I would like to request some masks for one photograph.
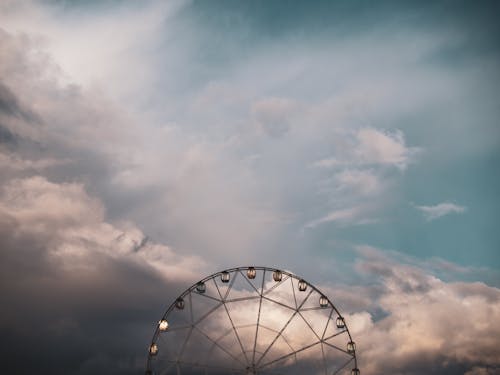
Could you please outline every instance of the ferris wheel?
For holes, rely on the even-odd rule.
[[[357,365],[356,348],[344,318],[326,295],[305,280],[287,271],[265,267],[238,267],[215,273],[196,283],[182,293],[169,307],[157,325],[148,353],[146,375],[243,374],[271,374],[292,375],[299,374],[324,375],[343,374],[360,375]]]

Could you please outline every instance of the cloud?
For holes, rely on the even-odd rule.
[[[327,223],[336,222],[340,223],[342,225],[352,224],[356,225],[360,225],[367,224],[375,222],[375,219],[371,219],[365,216],[369,210],[369,207],[365,206],[359,206],[343,209],[335,210],[320,218],[309,222],[303,228],[313,228],[319,225]]]
[[[359,161],[363,163],[373,164],[392,165],[404,170],[414,159],[415,155],[419,152],[418,148],[406,146],[404,137],[402,131],[386,132],[372,128],[362,128],[357,132],[356,137],[358,144],[354,152]]]
[[[149,58],[158,47],[163,23],[178,12],[184,6],[182,1],[173,1],[166,3],[153,1],[144,6],[132,6],[128,4],[118,7],[111,7],[104,4],[97,13],[83,6],[79,9],[59,5],[45,6],[39,2],[30,0],[23,2],[8,2],[1,5],[0,19],[4,28],[15,34],[22,33],[36,38],[38,42],[56,63],[59,70],[59,80],[68,83],[74,83],[88,87],[97,85],[111,95],[116,95],[122,99],[127,98],[140,91],[146,93],[145,87],[152,84],[155,79],[153,75],[153,61]],[[59,18],[59,22],[53,22],[54,17]],[[107,85],[101,85],[106,80]]]
[[[381,190],[383,185],[379,178],[374,172],[373,170],[355,170],[347,169],[338,173],[334,176],[339,190],[349,193],[357,193],[361,195],[373,195]]]
[[[236,158],[225,142],[211,139],[174,122],[160,125],[150,123],[147,117],[132,111],[125,103],[114,101],[97,89],[61,82],[59,70],[46,69],[54,63],[50,57],[40,52],[31,36],[17,36],[1,31],[3,64],[0,70],[0,78],[9,89],[8,104],[10,109],[16,103],[15,110],[2,110],[2,137],[11,144],[11,149],[0,152],[1,173],[6,179],[42,172],[57,181],[75,180],[84,182],[106,205],[108,215],[141,223],[143,230],[160,241],[171,241],[189,251],[225,259],[231,265],[231,261],[223,249],[228,246],[252,256],[255,243],[269,236],[283,221],[272,209],[266,199],[257,199],[254,188],[257,180],[250,171],[251,166]],[[36,113],[36,117],[24,118],[20,113]]]
[[[430,206],[415,206],[415,208],[421,211],[427,221],[431,221],[450,214],[460,214],[466,212],[467,207],[448,202],[444,202],[436,205]]]
[[[27,111],[23,107],[19,102],[14,94],[10,88],[0,82],[0,111],[10,116],[22,118],[28,120],[32,118],[33,114]]]
[[[35,176],[29,178],[12,180],[3,187],[0,197],[0,211],[3,217],[16,222],[17,230],[24,235],[47,237],[51,246],[47,250],[47,255],[65,267],[71,269],[87,268],[85,262],[97,252],[116,259],[126,259],[150,267],[167,280],[189,280],[195,278],[201,268],[207,265],[199,257],[179,256],[169,247],[152,242],[136,227],[131,223],[109,224],[104,219],[105,211],[100,201],[89,196],[82,185],[74,183],[55,184],[40,176]]]
[[[264,132],[271,136],[276,137],[284,135],[289,129],[289,118],[295,114],[297,104],[291,100],[286,98],[273,97],[269,98],[261,99],[253,103],[251,110]]]
[[[343,166],[357,166],[372,165],[381,167],[386,166],[394,166],[401,170],[405,170],[410,164],[416,161],[416,156],[423,150],[418,147],[407,147],[403,132],[399,130],[387,131],[370,127],[364,127],[354,131],[347,131],[344,142],[348,145],[344,145],[341,149],[342,153],[331,158],[321,159],[313,163],[313,166],[325,168],[329,168]]]
[[[334,158],[324,158],[326,159],[321,159],[314,162],[312,164],[313,167],[324,168],[330,168],[335,167],[341,165],[343,165],[343,163]]]
[[[43,170],[52,167],[69,163],[72,161],[68,160],[60,160],[51,158],[35,160],[23,159],[18,156],[14,154],[8,154],[0,153],[0,169],[10,169],[19,171],[30,170],[36,170],[34,171]]]
[[[338,151],[331,157],[318,160],[310,164],[314,167],[327,172],[331,170],[335,172],[332,178],[328,177],[321,185],[321,191],[329,195],[330,201],[341,207],[326,215],[308,223],[306,227],[311,228],[326,222],[337,222],[345,224],[363,224],[372,223],[377,220],[368,217],[377,211],[377,202],[367,202],[366,198],[377,196],[384,199],[395,178],[390,169],[396,168],[402,172],[412,163],[416,162],[416,156],[421,152],[421,148],[407,146],[402,131],[396,130],[391,132],[369,127],[354,131],[346,130],[340,131],[336,140],[338,144]]]
[[[204,274],[207,263],[196,256],[182,255],[168,246],[151,241],[131,222],[109,223],[105,218],[105,209],[99,200],[88,195],[83,185],[76,183],[53,183],[40,175],[26,178],[12,179],[3,186],[0,195],[0,269],[2,276],[0,293],[8,305],[2,312],[0,323],[4,335],[0,346],[10,359],[3,362],[3,371],[25,373],[41,367],[54,373],[88,374],[106,371],[113,373],[133,373],[143,368],[143,358],[148,337],[153,332],[152,324],[171,299],[184,288]],[[25,343],[35,338],[40,344],[37,350],[26,350]],[[25,360],[21,366],[15,359],[19,352],[24,352]],[[56,364],[49,360],[55,355],[63,357]],[[127,340],[116,340],[126,335]],[[27,321],[31,327],[26,330]]]
[[[351,208],[333,211],[326,215],[318,219],[312,221],[306,224],[304,228],[313,228],[321,224],[331,222],[339,221],[343,222],[347,222],[351,221],[357,217],[361,211],[359,207],[355,207]]]
[[[427,373],[434,374],[473,371],[475,367],[496,368],[500,365],[499,340],[500,330],[488,323],[500,319],[500,290],[480,282],[445,282],[418,266],[393,261],[391,254],[373,248],[368,251],[364,250],[356,265],[359,276],[378,279],[372,282],[373,287],[366,287],[362,293],[356,292],[362,298],[369,294],[373,308],[383,308],[382,318],[376,318],[375,310],[354,309],[358,315],[347,320],[348,325],[353,324],[353,334],[357,343],[360,365],[364,372],[375,374],[382,374],[389,370],[395,373],[416,374]],[[362,311],[370,313],[363,316]]]

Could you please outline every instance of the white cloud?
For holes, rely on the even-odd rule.
[[[415,208],[421,211],[427,221],[431,221],[446,215],[453,214],[458,214],[466,212],[467,208],[465,206],[461,206],[453,203],[448,202],[444,202],[436,205],[430,206],[415,206]]]
[[[116,94],[126,96],[133,94],[137,97],[137,92],[145,93],[144,89],[155,81],[153,63],[150,57],[159,42],[162,31],[163,23],[175,14],[183,4],[181,1],[158,2],[154,1],[142,6],[132,6],[125,4],[120,7],[111,8],[103,6],[99,15],[75,11],[66,13],[64,18],[60,16],[63,10],[59,5],[43,6],[40,2],[28,0],[21,2],[8,2],[0,6],[0,18],[3,28],[13,33],[25,33],[31,37],[35,36],[61,69],[59,78],[69,82],[87,86],[98,85],[109,94]],[[109,83],[102,86],[102,82]]]
[[[305,225],[306,228],[313,228],[321,224],[329,222],[341,221],[345,222],[347,221],[351,221],[356,218],[360,211],[359,207],[354,207],[352,208],[344,209],[340,210],[336,210],[331,212],[325,216],[310,222]]]
[[[407,147],[403,132],[399,130],[392,131],[386,131],[370,127],[366,127],[353,132],[339,133],[338,138],[340,153],[334,157],[322,159],[315,162],[311,165],[318,167],[329,168],[343,166],[351,167],[355,166],[372,165],[380,167],[387,166],[394,166],[402,170],[406,169],[408,165],[415,161],[415,157],[421,152],[421,148],[415,147]]]
[[[0,169],[9,169],[17,171],[31,170],[38,171],[53,167],[71,163],[71,160],[66,159],[62,160],[60,159],[48,158],[36,160],[24,159],[15,154],[5,154],[0,152]]]
[[[338,173],[334,177],[339,189],[348,193],[356,193],[362,195],[371,195],[379,192],[382,188],[382,183],[373,170],[359,170],[347,169]]]
[[[343,163],[338,160],[334,158],[324,158],[326,159],[321,159],[314,162],[312,164],[313,167],[324,168],[330,168],[343,165],[345,163]]]
[[[403,170],[407,168],[408,164],[412,162],[419,149],[414,147],[406,147],[404,136],[401,131],[388,132],[379,130],[374,128],[362,128],[357,132],[356,137],[358,144],[354,152],[356,156],[361,163],[388,165],[393,165]]]
[[[353,207],[347,208],[332,211],[326,215],[318,219],[313,220],[307,223],[303,228],[313,228],[319,225],[326,223],[333,222],[337,222],[342,225],[353,224],[357,225],[368,224],[375,222],[377,220],[367,217],[366,215],[370,210],[370,208],[366,206],[357,206]]]
[[[407,146],[402,132],[398,130],[390,132],[369,127],[353,131],[336,131],[336,151],[332,157],[321,159],[313,163],[311,166],[326,170],[333,169],[335,173],[332,178],[327,178],[323,183],[321,190],[329,195],[330,200],[346,208],[341,208],[307,224],[306,227],[313,227],[319,224],[333,221],[356,224],[365,224],[375,221],[367,216],[376,209],[376,202],[366,203],[366,197],[378,195],[382,199],[388,198],[384,195],[393,184],[394,176],[390,176],[390,168],[396,168],[402,171],[415,161],[416,155],[420,152],[420,148]]]
[[[337,173],[331,179],[327,179],[322,190],[330,196],[330,200],[339,202],[341,206],[318,218],[310,221],[304,225],[304,228],[314,228],[321,224],[334,222],[340,225],[361,225],[374,223],[378,220],[373,217],[374,212],[377,211],[377,203],[366,201],[380,194],[384,191],[385,185],[377,174],[372,170],[346,169]]]
[[[358,315],[347,319],[357,343],[359,360],[363,372],[373,374],[382,374],[387,372],[411,374],[430,373],[447,373],[449,366],[457,366],[465,372],[480,373],[480,368],[497,368],[500,364],[500,327],[491,323],[500,320],[500,290],[480,282],[444,282],[420,267],[395,261],[392,252],[387,253],[373,248],[364,247],[359,250],[362,257],[357,261],[357,269],[360,276],[366,278],[375,278],[365,290],[346,289],[359,296],[361,310],[356,310]],[[367,317],[361,313],[371,310],[366,305],[366,295],[371,300],[372,308],[382,308],[384,312],[383,318],[376,319],[373,311]],[[332,289],[333,297],[337,288]]]
[[[86,270],[93,265],[93,255],[99,253],[120,261],[127,261],[155,269],[159,275],[167,280],[193,280],[199,276],[201,267],[206,267],[207,263],[195,256],[182,256],[173,251],[170,247],[150,241],[135,225],[129,222],[111,223],[105,221],[105,210],[100,201],[89,196],[81,184],[72,183],[56,184],[40,176],[11,180],[2,188],[0,196],[0,216],[16,222],[19,231],[24,236],[30,235],[46,239],[50,245],[46,253],[68,271]]]
[[[209,256],[215,255],[231,263],[243,256],[254,257],[255,243],[274,234],[274,229],[281,225],[283,215],[275,212],[267,196],[257,196],[257,187],[264,184],[251,173],[252,163],[246,163],[234,155],[225,138],[221,141],[213,139],[202,131],[193,131],[177,121],[165,122],[169,126],[154,126],[121,102],[114,101],[97,90],[61,83],[58,79],[60,72],[43,69],[54,62],[49,56],[36,54],[35,42],[28,37],[15,36],[1,31],[0,78],[18,99],[20,108],[33,111],[39,117],[32,121],[10,115],[2,119],[2,125],[18,142],[27,145],[10,153],[0,154],[0,172],[16,176],[43,172],[58,177],[57,181],[65,181],[69,176],[85,183],[105,204],[113,216],[118,210],[120,217],[139,223],[146,233],[156,235],[157,239]],[[226,253],[226,248],[233,248],[234,259]]]

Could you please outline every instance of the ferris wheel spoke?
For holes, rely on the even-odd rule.
[[[226,304],[223,301],[222,305],[223,305],[229,320],[242,352],[245,359],[248,365],[248,358],[243,346],[243,345],[236,329],[234,325],[234,323],[232,319]],[[214,281],[215,285],[219,294],[222,298],[222,295],[219,288],[217,284],[214,279]],[[233,280],[234,282],[234,277]]]
[[[324,341],[329,340],[335,337],[347,332],[348,331],[344,329],[341,331],[336,333],[329,336],[323,339],[326,340]]]
[[[258,299],[261,297],[259,296],[250,296],[246,297],[240,297],[232,299],[229,299],[224,302],[228,303],[244,301],[248,301]]]
[[[232,332],[232,328],[231,328],[228,330],[216,339],[215,339],[210,348],[210,349],[207,354],[207,358],[209,358],[216,347],[215,343],[217,342],[218,343],[222,340]]]
[[[321,340],[321,337],[319,337],[315,330],[314,330],[310,324],[304,317],[300,312],[299,310],[298,312],[299,316],[300,316],[309,328],[317,338],[319,340]]]
[[[209,299],[217,302],[221,302],[222,304],[223,300],[221,299],[219,299],[209,295],[196,292],[195,294],[198,296],[202,296],[201,297]]]
[[[213,307],[207,312],[200,317],[199,319],[194,322],[193,321],[193,325],[198,324],[208,317],[210,315],[221,306],[224,304],[222,303],[219,304]]]
[[[296,310],[298,307],[298,306],[295,290],[293,283],[293,278],[290,278],[291,286],[291,288],[293,295],[295,306]]]
[[[193,328],[194,328],[199,332],[206,338],[216,346],[218,347],[232,358],[243,365],[246,366],[246,364],[244,363],[227,350],[222,346],[215,340],[213,339],[207,334],[199,328],[197,326],[193,326]]]
[[[341,371],[352,361],[353,361],[353,358],[350,358],[350,359],[346,361],[343,365],[330,375],[335,375],[339,373]]]
[[[237,277],[237,273],[235,273],[234,277],[232,277],[228,287],[224,295],[224,297],[221,296],[222,300],[225,301],[226,301],[229,294],[232,288]],[[220,290],[219,289],[219,294],[222,294],[220,293]],[[215,278],[214,281],[215,283]]]
[[[322,356],[324,371],[325,375],[328,375],[328,372],[326,360],[324,349],[324,347],[322,344],[321,347]]]
[[[239,273],[240,273],[242,277],[251,288],[260,295],[261,295],[261,291],[260,293],[259,290],[257,290],[253,284],[253,283],[249,281],[247,277],[245,277],[243,273],[241,272],[243,271],[239,271]]]
[[[266,296],[263,296],[262,298],[268,301],[275,303],[293,311],[295,311],[298,309],[291,306],[289,306],[281,302],[275,300]]]
[[[330,346],[330,347],[342,352],[349,355],[350,356],[352,356],[352,354],[345,350],[341,348],[340,348],[337,346],[327,342],[324,339],[323,342],[326,345]]]
[[[271,332],[273,332],[280,335],[279,331],[276,330],[267,326],[260,324],[259,327],[262,328],[263,328]],[[294,351],[293,347],[291,345],[287,339],[284,335],[281,335],[282,338],[287,345],[290,349],[292,351]]]
[[[332,317],[334,309],[332,308],[331,308],[326,325],[325,326],[324,330],[322,334],[322,339],[324,339],[324,337],[328,328],[329,324],[331,324],[332,320]]]
[[[301,348],[297,350],[282,356],[278,358],[259,366],[259,369],[266,367],[283,360],[299,353],[306,350],[311,348],[319,344],[321,344],[321,340],[318,341]]]
[[[177,357],[177,359],[182,358],[183,355],[187,344],[190,338],[193,331],[193,327],[191,326],[189,331],[184,341]]]
[[[288,320],[283,327],[275,337],[269,346],[265,350],[263,355],[262,355],[257,363],[258,366],[260,363],[266,355],[277,340],[279,338],[290,323],[297,314],[299,310],[309,298],[313,291],[312,288],[304,299],[301,304]]]
[[[263,293],[263,295],[267,295],[268,294],[278,287],[278,286],[282,285],[285,281],[289,279],[290,277],[289,275],[285,275],[285,277],[283,278],[271,287],[272,288],[267,289],[265,293]]]
[[[320,306],[316,306],[318,307],[306,307],[301,309],[301,311],[316,311],[325,310],[325,308]]]
[[[182,331],[182,330],[190,328],[193,325],[191,324],[186,324],[186,325],[174,327],[169,327],[168,331],[171,332]],[[161,336],[160,334],[159,336]]]
[[[263,293],[265,279],[265,275],[266,271],[264,269],[263,273],[261,285],[261,289],[260,293],[257,291],[258,292],[260,297],[259,300],[259,304],[257,318],[255,335],[254,340],[252,359],[252,366],[253,366],[255,362],[255,358],[257,342],[258,334],[260,323],[261,311],[262,307]],[[253,284],[249,282],[252,286],[253,288]]]
[[[266,269],[264,269],[263,272],[262,277],[262,281],[260,295],[263,295],[264,288],[265,282]]]
[[[224,303],[224,307],[231,324],[233,330],[238,342],[242,352],[244,356],[247,363],[248,365],[248,358],[245,350],[244,349],[242,342],[236,329],[234,325],[233,321],[231,317],[228,309],[226,305]]]

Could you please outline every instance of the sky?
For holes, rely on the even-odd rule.
[[[500,233],[498,226],[500,207],[500,43],[499,4],[493,1],[215,1],[5,1],[0,2],[0,293],[1,361],[4,373],[97,374],[133,374],[143,372],[148,348],[157,321],[176,296],[202,277],[229,267],[256,264],[289,270],[325,290],[345,316],[357,344],[360,370],[366,374],[500,374]]]

